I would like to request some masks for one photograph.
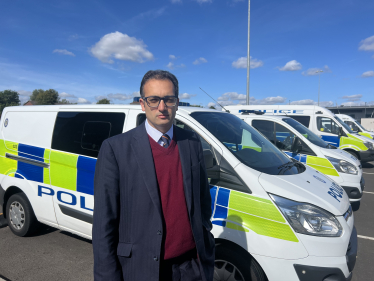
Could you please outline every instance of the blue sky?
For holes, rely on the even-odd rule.
[[[78,103],[96,103],[97,99],[108,97],[112,103],[130,103],[133,97],[138,95],[140,80],[149,69],[164,69],[176,74],[180,84],[180,97],[183,101],[204,106],[212,105],[212,100],[198,88],[201,87],[222,104],[245,103],[246,85],[247,20],[248,0],[213,0],[75,1],[21,1],[0,1],[0,90],[11,89],[19,92],[24,103],[34,89],[56,89],[62,97]],[[318,70],[322,70],[320,77],[320,99],[322,105],[356,105],[374,102],[374,1],[370,0],[261,0],[251,0],[251,65],[250,84],[251,104],[311,104],[318,100]]]

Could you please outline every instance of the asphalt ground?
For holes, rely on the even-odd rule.
[[[41,227],[39,231],[31,237],[18,237],[12,234],[9,227],[5,226],[0,226],[0,281],[40,281],[49,280],[60,281],[58,280],[80,281],[93,280],[93,263],[92,246],[91,241],[79,237],[69,233],[45,226]],[[363,164],[364,177],[366,181],[365,193],[359,206],[353,206],[357,209],[354,213],[355,219],[355,224],[359,236],[358,241],[358,255],[352,281],[369,281],[374,280],[374,266],[373,266],[374,254],[374,162]]]

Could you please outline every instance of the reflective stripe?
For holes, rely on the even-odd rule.
[[[372,139],[374,138],[368,133],[364,132],[359,132],[358,134],[369,138]]]
[[[44,184],[48,184],[49,186],[50,182],[50,169],[48,168],[44,168],[43,173],[43,182]],[[49,149],[45,149],[44,154],[44,162],[46,163],[50,163],[50,151]]]
[[[323,173],[324,174],[334,176],[339,176],[338,172],[336,170],[329,160],[325,159],[327,158],[322,158],[308,155],[306,164],[311,167]]]
[[[12,159],[6,158],[6,153],[12,154],[14,155],[18,155],[18,145],[17,143],[1,140],[0,141],[0,174],[2,174],[14,177],[15,173],[17,169],[17,161]]]
[[[78,159],[78,155],[71,154],[63,152],[57,151],[52,150],[50,154],[50,171],[51,185],[74,191],[76,191],[77,187],[77,167],[76,169]]]
[[[343,147],[347,147],[347,145],[351,145],[355,146],[359,148],[359,150],[365,151],[369,149],[363,144],[363,141],[353,135],[349,134],[348,133],[348,137],[341,137],[340,147],[339,148]]]
[[[257,234],[294,242],[299,242],[293,231],[280,212],[271,200],[258,197],[244,193],[220,187],[219,186],[217,199],[212,196],[212,199],[216,204],[214,210],[212,205],[213,219],[213,224],[245,232],[249,232],[250,229]],[[217,192],[212,192],[213,196]],[[211,188],[216,189],[216,187]]]

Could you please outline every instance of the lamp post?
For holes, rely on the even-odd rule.
[[[322,71],[323,73],[323,70],[319,70],[314,73],[318,73],[319,77],[318,93],[318,105],[319,107],[320,95],[320,75]]]
[[[250,97],[249,89],[250,69],[250,0],[248,0],[248,36],[247,53],[247,91],[246,104],[249,105],[249,101]]]

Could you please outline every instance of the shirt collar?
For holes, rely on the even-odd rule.
[[[153,127],[149,124],[147,118],[145,122],[145,127],[148,135],[156,142],[159,142],[160,138],[164,134]],[[171,141],[173,138],[173,124],[171,127],[166,133],[170,138]]]

